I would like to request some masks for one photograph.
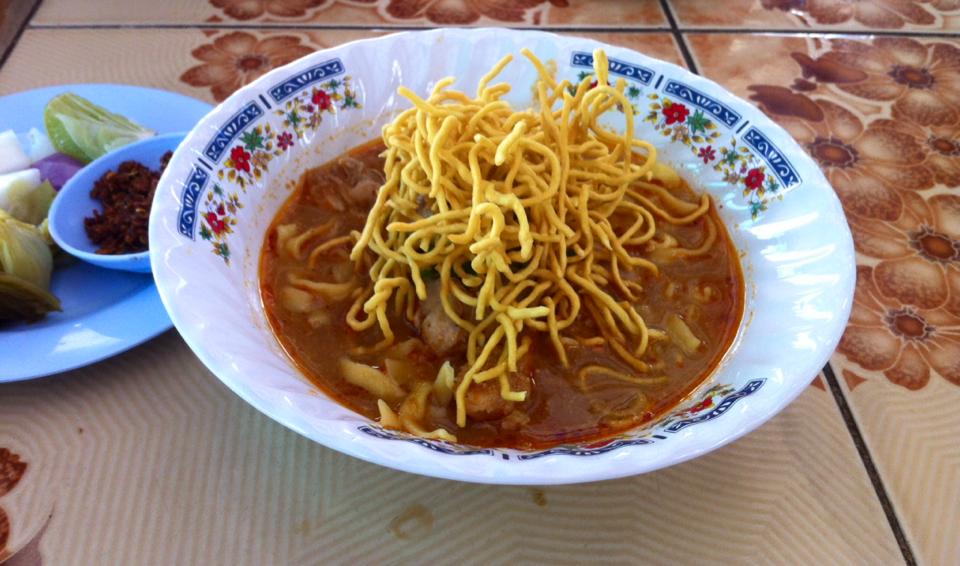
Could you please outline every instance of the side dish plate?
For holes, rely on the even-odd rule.
[[[151,276],[98,268],[79,261],[54,269],[51,292],[61,300],[63,310],[32,324],[0,325],[0,383],[40,377],[81,367],[121,353],[171,328],[172,324],[164,309]],[[155,89],[113,84],[77,84],[38,89],[0,97],[0,128],[24,132],[32,128],[43,128],[43,111],[49,99],[64,92],[73,92],[160,133],[187,131],[211,109],[211,105],[186,96]],[[90,211],[76,211],[87,215]]]

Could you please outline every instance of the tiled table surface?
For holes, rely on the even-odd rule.
[[[754,433],[708,456],[645,476],[590,485],[536,489],[476,486],[417,477],[376,467],[322,448],[273,423],[239,400],[201,366],[174,331],[105,363],[48,379],[0,386],[0,561],[11,554],[10,564],[569,563],[751,563],[960,564],[960,285],[960,40],[960,0],[733,0],[728,2],[579,0],[173,0],[47,0],[37,7],[26,0],[0,1],[0,50],[12,46],[0,69],[0,94],[65,82],[123,82],[164,88],[215,102],[267,70],[315,49],[400,28],[446,25],[500,25],[546,29],[601,39],[690,67],[756,103],[800,140],[821,164],[846,207],[859,252],[859,282],[853,318],[830,367],[786,410]]]

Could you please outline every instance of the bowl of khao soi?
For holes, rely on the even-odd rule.
[[[632,50],[537,32],[477,29],[401,33],[317,52],[246,85],[203,120],[176,151],[157,189],[150,220],[150,255],[161,296],[176,326],[200,359],[239,395],[272,418],[327,446],[382,465],[433,476],[488,483],[547,484],[607,479],[654,470],[710,451],[757,427],[801,393],[832,353],[848,317],[854,284],[853,247],[838,201],[816,166],[787,134],[752,106],[707,80]]]

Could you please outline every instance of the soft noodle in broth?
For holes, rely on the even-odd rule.
[[[339,200],[340,217],[297,214],[290,202],[278,216],[264,252],[263,292],[272,323],[286,349],[300,362],[309,348],[283,320],[283,302],[294,296],[310,307],[285,308],[325,325],[343,323],[353,332],[337,368],[340,380],[375,401],[382,425],[425,437],[454,441],[465,433],[471,443],[506,445],[540,445],[603,434],[647,420],[701,381],[726,349],[742,313],[742,287],[734,252],[707,195],[695,196],[672,169],[656,162],[655,147],[634,137],[634,113],[622,80],[610,85],[604,51],[594,52],[596,81],[558,82],[531,52],[523,52],[538,71],[533,108],[516,111],[502,99],[511,86],[491,83],[512,58],[506,57],[481,80],[474,97],[452,89],[453,78],[442,79],[425,100],[402,86],[399,92],[413,104],[383,129],[383,168],[371,167],[368,178],[338,176],[347,200],[324,193],[327,204]],[[619,424],[582,426],[576,431],[542,431],[531,438],[503,433],[537,425],[536,411],[545,407],[537,388],[571,398],[600,416],[620,415]],[[319,182],[315,170],[304,175],[298,193],[331,191],[330,165]],[[607,112],[623,113],[625,129],[619,134],[599,124]],[[609,388],[630,393],[613,397],[591,392]],[[368,206],[366,218],[351,223],[347,217]],[[697,369],[678,382],[675,367]],[[295,260],[279,270],[276,259],[285,255]],[[556,387],[552,374],[560,374],[569,387]],[[410,370],[409,359],[419,358],[419,370]],[[358,170],[343,159],[335,167]],[[684,265],[693,277],[676,277]]]

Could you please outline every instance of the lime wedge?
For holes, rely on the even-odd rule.
[[[110,151],[141,139],[153,136],[155,132],[139,125],[123,116],[111,112],[81,97],[71,93],[64,93],[49,101],[44,111],[44,123],[49,137],[56,150],[86,163],[92,161]]]

